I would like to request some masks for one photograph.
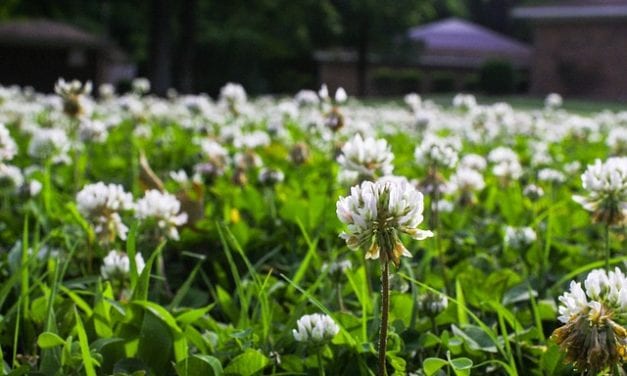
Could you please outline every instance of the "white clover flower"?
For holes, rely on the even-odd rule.
[[[343,103],[347,101],[348,97],[348,96],[344,88],[343,87],[339,87],[336,91],[335,96],[335,102],[338,103]]]
[[[465,167],[460,166],[455,173],[450,179],[451,189],[460,191],[465,192],[474,191],[478,191],[482,190],[485,186],[485,182],[482,174],[475,170]]]
[[[18,167],[12,165],[8,165],[0,163],[0,188],[7,186],[15,190],[20,188],[24,183],[24,177],[21,171]]]
[[[88,115],[91,111],[92,105],[87,96],[91,93],[92,85],[90,81],[88,81],[84,84],[77,80],[73,80],[67,83],[63,78],[60,78],[55,85],[55,93],[61,97],[63,101],[63,110],[68,116],[77,117],[84,115]]]
[[[571,281],[569,290],[559,297],[560,305],[558,310],[560,315],[558,319],[565,324],[553,332],[552,338],[566,353],[567,360],[573,363],[577,369],[588,371],[592,374],[597,374],[601,371],[624,361],[623,355],[627,349],[627,330],[619,323],[624,321],[627,307],[627,279],[624,274],[618,267],[613,271],[607,272],[601,269],[591,271],[585,280],[583,289],[579,282]]]
[[[108,83],[104,83],[98,86],[98,94],[101,99],[107,100],[113,98],[115,94],[115,88],[112,84]]]
[[[95,225],[94,231],[106,243],[112,242],[116,236],[122,240],[126,240],[126,235],[128,231],[128,227],[123,224],[119,212],[130,210],[134,207],[132,195],[124,191],[122,185],[99,183],[87,185],[77,194],[76,199],[78,211]]]
[[[241,84],[229,82],[222,87],[220,91],[220,100],[225,102],[232,106],[237,106],[235,105],[246,103],[247,99],[247,95],[245,89]]]
[[[111,250],[103,260],[103,263],[101,267],[101,274],[104,279],[119,279],[124,278],[130,273],[130,261],[127,253]],[[145,262],[140,252],[137,252],[135,256],[135,261],[137,273],[141,273],[145,266]]]
[[[147,220],[155,220],[159,228],[165,231],[168,237],[175,240],[179,240],[179,235],[177,230],[177,226],[181,226],[187,222],[187,213],[179,213],[181,205],[174,195],[167,193],[163,193],[157,190],[150,190],[145,192],[144,197],[139,200],[136,205],[136,210],[135,214],[138,219]]]
[[[485,158],[477,154],[468,154],[461,158],[459,163],[459,167],[462,168],[475,169],[473,170],[481,171],[485,170],[487,166],[487,162]]]
[[[581,176],[583,188],[588,191],[588,196],[573,195],[573,200],[580,204],[587,210],[593,212],[593,217],[595,221],[611,224],[619,224],[624,222],[627,217],[627,157],[612,157],[603,162],[597,159],[593,165],[588,165],[587,169]]]
[[[443,199],[442,199],[438,201],[437,200],[436,207],[439,213],[449,213],[453,211],[454,209],[454,204],[450,201]]]
[[[310,90],[301,90],[295,95],[294,100],[299,106],[306,106],[317,105],[319,102],[318,94],[314,91]]]
[[[606,145],[613,151],[617,153],[623,153],[627,152],[627,127],[614,127],[609,130],[606,140]]]
[[[544,103],[546,109],[555,109],[561,107],[563,103],[563,100],[561,95],[557,93],[551,93],[546,96]]]
[[[453,107],[458,108],[468,111],[473,109],[477,107],[477,102],[475,96],[471,94],[464,94],[458,93],[453,99]]]
[[[570,175],[575,174],[579,172],[581,167],[581,163],[578,161],[574,161],[572,162],[566,163],[564,166],[564,171],[568,174]]]
[[[511,149],[503,146],[500,146],[490,151],[488,155],[488,160],[493,163],[497,164],[505,162],[508,163],[517,162],[519,161],[517,153]]]
[[[522,167],[516,159],[512,161],[504,161],[497,164],[492,168],[492,172],[494,175],[507,180],[515,180],[519,179],[522,175]]]
[[[339,331],[339,326],[335,323],[331,317],[325,314],[317,314],[306,315],[302,316],[297,322],[297,329],[293,329],[292,332],[295,340],[299,342],[307,342],[316,345],[322,344],[331,340],[336,336]]]
[[[419,146],[416,147],[414,155],[417,162],[429,165],[435,165],[441,167],[453,168],[456,164],[458,160],[458,154],[461,149],[461,143],[459,139],[451,137],[442,138],[431,135],[427,135]]]
[[[139,95],[141,95],[145,94],[149,92],[151,88],[151,82],[146,78],[142,77],[138,77],[138,78],[133,79],[131,84],[133,92]]]
[[[418,240],[422,240],[433,235],[431,231],[422,230],[417,228],[423,219],[423,195],[407,182],[399,179],[375,182],[365,181],[360,185],[351,187],[351,195],[347,197],[340,197],[336,205],[336,212],[339,219],[347,225],[347,231],[340,235],[351,249],[361,248],[367,250],[366,259],[379,259],[381,249],[389,253],[384,255],[383,261],[391,260],[398,266],[400,262],[400,256],[412,257],[410,253],[399,240],[398,233],[405,233]]]
[[[421,96],[415,93],[409,93],[404,96],[404,101],[407,106],[414,112],[416,112],[421,109],[422,105],[422,101]]]
[[[322,84],[318,92],[318,94],[321,100],[324,101],[328,101],[330,97],[329,96],[329,92],[326,84]]]
[[[522,249],[530,245],[536,241],[537,237],[535,232],[532,228],[528,227],[516,227],[506,226],[504,239],[506,244],[510,247],[514,249]]]
[[[258,147],[262,147],[270,145],[271,139],[267,132],[258,130],[250,133],[242,134],[235,138],[233,144],[236,148],[241,149],[239,148],[253,149]]]
[[[84,119],[80,123],[78,130],[80,139],[83,141],[92,141],[97,143],[101,143],[105,142],[108,136],[108,129],[107,125],[103,122],[98,120]]]
[[[284,180],[284,175],[282,171],[277,169],[262,168],[259,172],[258,178],[259,182],[263,185],[269,185],[271,186],[281,182]]]
[[[561,172],[554,169],[545,168],[538,171],[538,180],[541,181],[559,184],[566,182],[566,176]]]
[[[334,262],[329,265],[326,266],[329,273],[329,274],[333,275],[338,274],[342,274],[348,270],[352,269],[352,264],[350,260],[345,260],[341,261],[338,261]]]
[[[12,159],[16,155],[18,151],[17,145],[11,136],[8,130],[4,124],[0,122],[0,163],[3,161],[8,161]]]
[[[533,200],[536,200],[540,198],[544,195],[544,190],[540,187],[534,184],[528,184],[523,190],[523,195]]]
[[[394,157],[389,145],[385,139],[376,139],[369,137],[364,140],[361,135],[356,134],[352,139],[345,143],[342,149],[342,153],[337,160],[343,170],[358,173],[358,179],[373,179],[392,174],[393,167],[392,162]]]
[[[65,132],[59,129],[39,129],[32,137],[29,144],[28,151],[29,156],[40,159],[46,159],[50,158],[54,163],[69,163],[69,158],[68,153],[71,146],[70,141]]]

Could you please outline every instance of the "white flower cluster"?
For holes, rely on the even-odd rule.
[[[348,99],[348,95],[343,87],[338,87],[336,90],[335,94],[334,99],[336,103],[343,103]],[[324,101],[330,101],[331,99],[329,95],[329,91],[327,86],[326,84],[322,84],[320,90],[319,88],[318,94],[321,100]]]
[[[533,243],[537,238],[535,231],[530,227],[516,227],[506,226],[504,239],[506,244],[510,247],[516,249],[521,249]]]
[[[385,139],[375,139],[371,137],[364,139],[360,134],[356,134],[352,139],[345,143],[342,149],[342,154],[336,159],[342,168],[341,175],[343,172],[354,179],[345,179],[348,181],[352,180],[353,183],[359,180],[373,179],[392,174],[393,167],[392,163],[394,156],[389,145]]]
[[[557,93],[551,93],[546,96],[544,103],[546,109],[555,109],[561,107],[563,103],[563,99],[561,95]]]
[[[34,133],[29,144],[28,151],[29,156],[40,159],[46,159],[50,158],[54,163],[69,163],[69,158],[68,153],[71,146],[70,141],[66,134],[63,130],[51,128],[49,129],[41,129]]]
[[[139,95],[141,95],[145,94],[149,92],[151,88],[151,84],[149,80],[143,77],[134,78],[131,84],[133,92]]]
[[[453,168],[456,164],[458,160],[458,154],[461,149],[461,143],[459,139],[451,137],[443,138],[431,135],[425,137],[420,145],[416,147],[414,155],[417,162],[432,165],[434,164],[439,167]]]
[[[3,161],[8,161],[12,159],[17,153],[17,146],[6,127],[3,123],[0,123],[0,163]]]
[[[460,191],[464,192],[473,191],[478,191],[482,190],[485,186],[485,182],[482,174],[475,170],[470,168],[464,167],[460,167],[450,179],[450,183],[451,189]]]
[[[259,170],[258,178],[259,182],[263,185],[267,185],[271,186],[281,182],[284,180],[284,174],[281,170],[275,169],[263,168]]]
[[[103,263],[100,270],[103,278],[108,279],[118,279],[126,277],[130,271],[130,261],[127,253],[111,250],[103,260]],[[137,273],[141,273],[145,266],[145,262],[140,252],[137,252],[135,256],[135,261]]]
[[[609,130],[606,140],[606,144],[615,152],[620,153],[627,153],[627,127],[622,127],[618,126]]]
[[[474,95],[470,94],[466,94],[458,93],[453,99],[453,106],[467,111],[474,109],[477,105],[477,101]]]
[[[187,222],[187,212],[180,213],[180,209],[181,205],[179,201],[176,197],[168,193],[163,193],[157,190],[150,190],[145,192],[144,197],[139,200],[136,205],[136,217],[143,220],[150,219],[155,220],[159,228],[166,231],[167,237],[178,241],[179,237],[177,226],[181,226]]]
[[[586,210],[594,212],[599,216],[599,220],[614,224],[620,223],[627,218],[627,157],[612,157],[603,162],[597,158],[594,164],[588,166],[585,172],[581,176],[583,188],[587,190],[589,194],[587,197],[576,195],[572,196],[574,200],[583,206]]]
[[[624,274],[619,268],[615,268],[615,270],[608,273],[602,269],[597,269],[590,272],[584,282],[585,292],[579,282],[571,281],[570,286],[570,290],[559,297],[560,304],[558,319],[564,323],[581,314],[586,314],[593,317],[599,313],[604,308],[612,310],[615,315],[625,314],[627,309],[627,279]]]
[[[553,183],[558,184],[564,183],[566,180],[566,176],[561,172],[557,170],[549,168],[545,168],[538,171],[538,180],[541,181]]]
[[[88,81],[84,84],[77,80],[73,80],[67,83],[62,77],[55,83],[55,93],[59,95],[62,99],[64,112],[68,115],[73,116],[78,116],[88,114],[91,112],[92,105],[87,96],[91,93],[92,85],[90,81]]]
[[[297,328],[292,331],[295,340],[299,342],[308,342],[312,344],[321,344],[331,340],[339,331],[339,327],[333,320],[331,317],[325,314],[321,314],[315,313],[316,314],[304,315],[297,322]]]
[[[407,182],[400,179],[382,180],[376,182],[364,181],[361,185],[352,187],[350,197],[340,197],[336,205],[336,212],[339,219],[347,225],[347,231],[340,235],[351,249],[363,248],[367,250],[366,259],[379,259],[380,246],[393,247],[393,255],[389,256],[397,264],[401,255],[411,257],[409,252],[398,239],[397,232],[405,233],[420,241],[433,235],[432,231],[421,230],[417,228],[423,219],[423,195]]]
[[[493,149],[488,155],[488,160],[494,164],[492,171],[494,175],[506,179],[511,179],[515,180],[520,178],[522,175],[522,167],[519,162],[518,155],[511,149],[503,146]]]
[[[245,103],[247,100],[247,96],[246,92],[244,88],[241,84],[229,82],[222,87],[220,91],[220,100],[234,106],[236,105]]]
[[[112,242],[116,236],[125,241],[128,228],[122,221],[120,216],[120,212],[133,209],[133,198],[131,194],[124,191],[122,185],[98,183],[86,185],[76,196],[77,208],[82,215],[94,223],[95,227],[94,230],[101,238],[105,242]]]

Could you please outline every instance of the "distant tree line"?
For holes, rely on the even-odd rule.
[[[275,93],[292,92],[300,88],[316,86],[317,67],[312,55],[315,50],[338,46],[348,47],[356,51],[358,58],[358,70],[362,84],[359,91],[364,90],[365,74],[369,55],[375,52],[393,53],[401,48],[403,32],[409,27],[440,18],[453,15],[472,19],[501,32],[511,33],[515,31],[508,16],[509,10],[519,0],[227,0],[54,0],[3,0],[0,4],[0,21],[18,18],[48,18],[69,22],[90,31],[107,37],[124,49],[138,65],[140,74],[150,78],[155,92],[163,95],[170,86],[184,93],[202,91],[214,94],[227,80],[240,82],[253,93]]]

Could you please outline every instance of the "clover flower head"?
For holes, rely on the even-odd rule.
[[[63,110],[68,116],[77,117],[86,114],[91,110],[91,106],[87,97],[88,97],[92,89],[92,85],[90,81],[88,81],[84,84],[77,80],[73,80],[67,83],[63,78],[60,78],[55,85],[55,93],[59,95],[63,101]]]
[[[241,84],[237,83],[228,82],[221,88],[220,93],[220,100],[225,101],[230,104],[233,105],[241,104],[247,102],[247,96],[246,92],[244,88]]]
[[[564,325],[554,331],[552,338],[566,353],[566,358],[576,366],[574,367],[589,374],[595,374],[616,364],[624,361],[627,350],[627,330],[619,323],[624,321],[627,305],[627,279],[622,271],[617,268],[613,271],[607,272],[601,269],[591,271],[584,282],[583,289],[580,282],[571,281],[569,290],[559,297],[560,305],[558,310],[560,315],[558,318]]]
[[[485,182],[482,174],[476,170],[465,167],[460,167],[451,178],[450,185],[455,189],[463,192],[474,191],[478,191],[482,190],[485,186]]]
[[[86,185],[82,190],[78,192],[76,199],[78,211],[86,218],[94,224],[94,231],[105,244],[111,242],[118,236],[121,240],[125,240],[128,229],[121,220],[120,212],[133,209],[134,205],[132,195],[124,191],[122,185],[110,184],[106,184],[102,182]]]
[[[566,176],[561,172],[557,170],[549,168],[543,168],[538,173],[538,180],[542,181],[547,182],[558,184],[564,183],[566,180]]]
[[[273,186],[283,181],[284,179],[284,175],[282,171],[277,169],[262,168],[259,172],[258,179],[262,185]]]
[[[424,138],[420,145],[416,147],[414,154],[417,162],[431,165],[435,165],[439,167],[452,168],[455,166],[458,160],[458,155],[462,145],[459,139],[452,137],[441,138],[431,135]]]
[[[320,102],[318,95],[315,91],[309,90],[301,90],[294,96],[294,100],[300,107],[307,106],[316,105]]]
[[[534,184],[530,184],[526,186],[525,186],[523,190],[523,195],[527,197],[532,200],[536,200],[544,196],[544,190],[540,187]]]
[[[157,190],[149,190],[145,192],[144,197],[139,200],[136,205],[136,217],[143,220],[155,220],[159,228],[165,231],[167,236],[174,240],[178,240],[179,236],[177,227],[187,223],[187,213],[184,212],[180,213],[181,203],[176,197],[168,193],[163,193]]]
[[[392,162],[394,158],[394,154],[392,153],[389,145],[385,139],[375,139],[371,137],[363,138],[360,134],[356,134],[352,139],[345,143],[341,150],[342,154],[337,159],[343,171],[350,171],[357,174],[357,179],[366,180],[370,180],[391,174],[393,169]]]
[[[400,179],[387,180],[383,179],[376,182],[365,181],[351,188],[351,194],[346,197],[340,197],[336,205],[336,212],[339,219],[347,225],[347,231],[340,235],[351,249],[361,248],[367,250],[366,259],[378,259],[382,254],[383,261],[392,260],[397,267],[400,262],[400,256],[412,257],[399,238],[397,233],[405,233],[418,240],[422,240],[433,235],[431,231],[418,229],[418,225],[423,221],[423,195],[407,182]]]
[[[475,96],[471,94],[466,94],[458,93],[453,99],[453,107],[468,111],[474,109],[477,105],[477,101]]]
[[[422,101],[421,96],[415,93],[409,93],[404,96],[404,101],[407,106],[414,112],[417,112],[422,106]]]
[[[137,94],[140,95],[146,94],[150,91],[151,87],[151,83],[150,80],[144,77],[138,77],[134,79],[133,79],[131,83],[132,91]]]
[[[534,230],[530,227],[516,227],[506,226],[504,239],[506,244],[510,247],[516,249],[521,249],[530,245],[538,238]]]
[[[563,99],[561,95],[557,93],[551,93],[546,96],[544,103],[546,109],[555,109],[561,107],[563,103]]]
[[[17,167],[12,165],[4,164],[0,163],[0,189],[7,186],[16,192],[24,183],[24,177],[21,170]]]
[[[30,141],[28,148],[28,153],[30,157],[41,159],[46,159],[50,158],[54,163],[69,163],[69,158],[68,153],[70,149],[71,145],[70,141],[67,135],[63,130],[53,128],[47,129],[41,129],[34,133]]]
[[[18,150],[17,146],[6,127],[3,123],[0,123],[0,162],[5,161],[9,161],[17,154]]]
[[[615,225],[624,223],[627,218],[627,157],[612,157],[603,162],[597,158],[594,164],[588,166],[586,170],[581,176],[583,188],[588,191],[588,196],[573,195],[573,199],[580,204],[587,210],[593,212],[593,219],[597,222],[601,222],[610,225]]]
[[[419,311],[425,314],[430,317],[434,317],[443,311],[448,307],[448,299],[444,294],[436,293],[432,291],[427,291],[427,292],[418,297],[418,303],[417,307]]]
[[[623,127],[617,126],[609,130],[606,140],[606,143],[609,148],[616,153],[627,153],[627,127]]]
[[[305,342],[317,345],[323,344],[333,339],[339,331],[339,327],[329,315],[316,313],[315,314],[305,315],[300,318],[297,322],[297,329],[293,329],[292,332],[295,340],[299,342]]]
[[[103,260],[103,263],[101,267],[101,274],[104,279],[117,279],[124,278],[130,273],[130,262],[127,254],[116,250],[111,250]],[[145,262],[140,252],[137,252],[135,256],[135,262],[138,273],[141,273],[145,266]]]
[[[482,171],[486,169],[487,163],[486,159],[482,156],[477,154],[467,154],[461,158],[459,163],[460,167],[477,170],[478,171]]]

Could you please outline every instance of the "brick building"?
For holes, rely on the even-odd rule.
[[[627,99],[627,75],[625,69],[627,58],[627,0],[589,0],[588,1],[564,2],[548,5],[514,8],[512,15],[517,18],[528,20],[532,26],[535,51],[531,68],[531,81],[530,90],[532,94],[544,95],[550,92],[557,92],[566,96],[618,100]]]

